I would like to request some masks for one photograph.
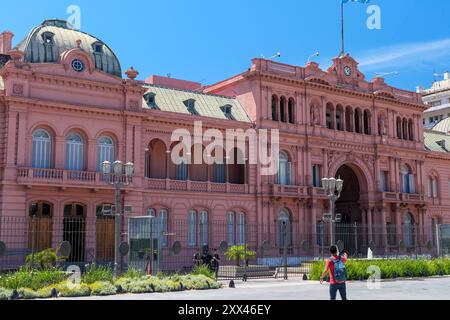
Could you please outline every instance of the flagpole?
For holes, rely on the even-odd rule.
[[[345,38],[344,21],[344,2],[345,1],[341,0],[341,37],[342,45],[341,52],[341,56],[344,56],[345,52]]]

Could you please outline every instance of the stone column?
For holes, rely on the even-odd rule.
[[[373,239],[372,221],[372,208],[367,208],[369,209],[364,209],[367,213],[367,229],[368,243],[370,243]]]
[[[387,229],[386,208],[387,207],[383,206],[379,208],[379,212],[381,216],[381,231],[382,243],[384,250],[385,254],[387,251],[387,247],[388,243],[387,238]]]

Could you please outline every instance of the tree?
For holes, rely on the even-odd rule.
[[[236,262],[236,266],[240,266],[240,261],[246,259],[252,258],[256,256],[256,252],[254,251],[248,250],[248,246],[246,245],[240,245],[238,246],[233,246],[231,247],[224,253],[228,260]]]

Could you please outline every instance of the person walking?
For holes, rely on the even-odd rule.
[[[342,255],[339,255],[337,247],[333,245],[330,249],[331,257],[327,259],[325,268],[320,278],[320,283],[322,284],[326,275],[329,274],[330,284],[330,300],[336,300],[337,292],[339,291],[342,300],[347,300],[346,283],[347,275],[345,266],[348,259],[348,255],[345,251]]]
[[[212,257],[211,263],[211,267],[212,271],[214,271],[216,279],[218,278],[218,274],[220,263],[220,257],[218,252],[217,249],[214,249],[214,253]]]
[[[201,250],[197,249],[196,250],[193,256],[193,266],[196,267],[200,266],[202,263],[202,261],[200,251]]]

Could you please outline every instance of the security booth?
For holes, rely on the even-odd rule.
[[[162,254],[161,235],[160,225],[154,217],[145,216],[143,217],[130,217],[128,221],[128,235],[130,247],[129,260],[129,265],[145,272],[153,275],[157,274],[160,270]]]

